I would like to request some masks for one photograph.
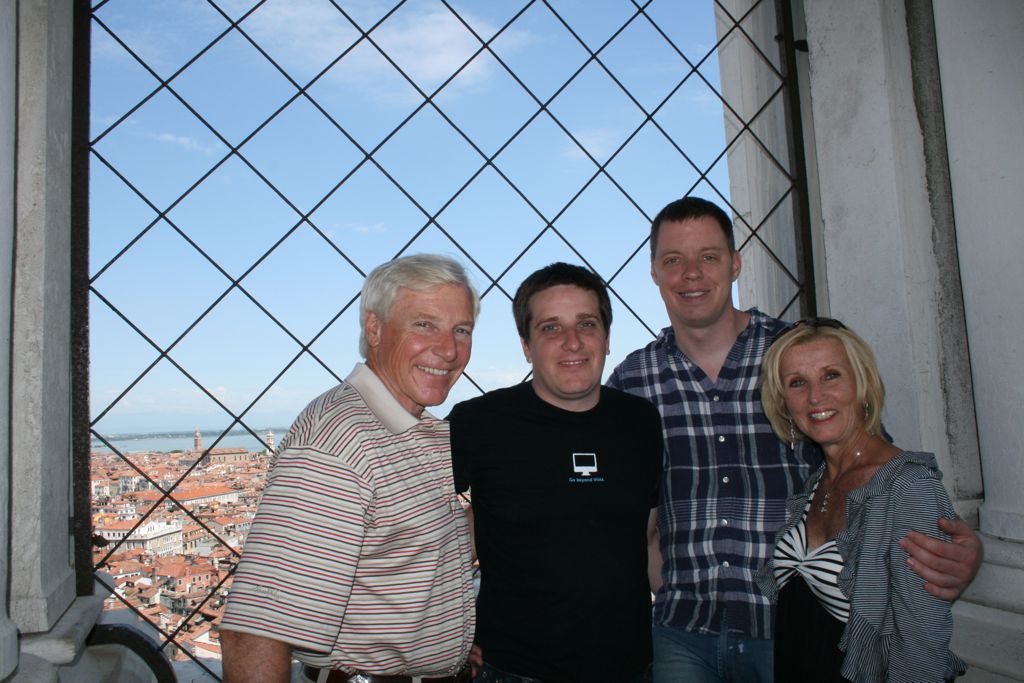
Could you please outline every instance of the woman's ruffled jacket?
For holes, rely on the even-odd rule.
[[[965,672],[967,665],[947,648],[952,634],[951,604],[924,592],[922,579],[906,565],[906,554],[898,544],[908,531],[915,530],[948,540],[936,527],[938,518],[955,516],[933,454],[905,451],[879,469],[867,485],[850,493],[847,498],[847,528],[835,539],[845,564],[838,581],[841,591],[851,602],[850,616],[839,645],[845,653],[841,674],[854,683],[885,681],[945,681]],[[809,495],[824,472],[824,466],[809,477],[802,492],[787,499],[787,521],[776,540],[799,521]],[[756,580],[764,593],[775,603],[778,593],[771,561],[757,572]]]

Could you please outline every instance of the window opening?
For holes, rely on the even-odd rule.
[[[216,625],[274,443],[305,403],[343,378],[356,360],[358,294],[364,275],[377,264],[404,253],[431,251],[452,254],[467,265],[484,299],[470,366],[437,415],[461,399],[529,377],[510,316],[510,297],[525,274],[556,259],[584,263],[609,282],[616,312],[609,371],[627,352],[644,344],[668,323],[650,276],[646,238],[651,217],[669,200],[693,193],[720,203],[736,217],[737,242],[747,263],[757,263],[757,285],[778,291],[767,312],[781,315],[809,306],[797,241],[803,201],[791,79],[787,2],[557,1],[476,3],[452,0],[367,3],[336,0],[195,0],[138,4],[130,0],[94,1],[86,29],[91,41],[89,161],[89,307],[91,479],[93,533],[106,544],[93,550],[94,567],[110,576],[110,619],[129,611],[143,620],[180,665],[217,680]],[[738,292],[743,306],[759,302],[754,291]]]

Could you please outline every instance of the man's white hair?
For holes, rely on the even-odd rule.
[[[480,304],[479,296],[471,283],[463,266],[449,257],[433,254],[416,254],[395,259],[378,266],[367,276],[362,289],[360,303],[360,330],[359,351],[363,358],[367,357],[369,348],[366,337],[366,313],[372,312],[384,322],[401,288],[421,291],[448,284],[464,287],[470,295],[473,305],[473,319],[479,314]]]

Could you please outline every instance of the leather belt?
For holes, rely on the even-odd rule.
[[[340,670],[331,670],[325,683],[470,683],[471,679],[469,668],[467,667],[454,676],[442,677],[417,677],[393,675],[376,675],[364,673],[358,673],[350,674]],[[320,668],[304,665],[303,674],[315,683],[319,683]]]

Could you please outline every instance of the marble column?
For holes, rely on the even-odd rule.
[[[1024,418],[1024,324],[1019,296],[1024,286],[1024,233],[1019,222],[1024,209],[1021,186],[1024,181],[1024,131],[1019,122],[1024,106],[1024,52],[1020,48],[1020,36],[1024,29],[1024,5],[1014,0],[990,0],[984,12],[973,11],[972,5],[949,0],[934,2],[936,32],[947,130],[958,243],[974,385],[985,494],[979,517],[983,532],[1005,539],[1024,542]]]
[[[48,631],[75,599],[75,580],[69,524],[71,460],[70,443],[70,147],[73,2],[69,0],[18,0],[18,45],[14,278],[11,341],[11,463],[10,614],[22,634]]]
[[[16,156],[16,53],[16,20],[17,4],[3,1],[0,5],[0,207],[13,207],[15,182],[14,163]],[[14,225],[14,211],[6,208],[0,215],[0,469],[5,472],[10,471],[10,424],[8,419],[10,406],[10,305],[13,285],[12,264]],[[18,636],[16,628],[7,611],[10,558],[4,551],[0,556],[0,680],[10,674],[18,665]],[[8,549],[10,494],[10,480],[6,477],[0,477],[0,548]]]
[[[781,57],[781,43],[775,39],[781,32],[774,4],[747,0],[728,0],[722,4],[715,3],[716,31],[721,42],[718,52],[722,93],[729,106],[724,109],[725,138],[728,148],[729,197],[735,213],[735,237],[743,259],[743,271],[736,284],[741,308],[756,306],[767,314],[796,319],[803,315],[799,302],[793,302],[801,275],[798,262],[798,236],[795,224],[797,193],[792,191],[792,181],[778,167],[793,168],[785,91],[778,92],[782,80],[773,74],[761,53],[753,48],[754,43],[779,72],[786,73]],[[735,27],[735,20],[745,16],[741,31]]]

